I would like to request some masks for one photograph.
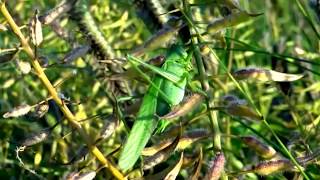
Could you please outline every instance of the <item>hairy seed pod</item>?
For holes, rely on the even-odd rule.
[[[154,50],[161,47],[170,41],[176,34],[180,28],[181,27],[173,27],[165,26],[165,27],[161,29],[153,35],[140,47],[139,47],[132,52],[133,55],[135,56],[139,56],[143,54],[145,52]]]
[[[262,162],[257,165],[253,168],[253,172],[254,172],[260,175],[269,175],[274,173],[278,173],[279,172],[288,170],[293,168],[293,166],[289,160],[285,159],[281,159],[281,160],[268,161]]]
[[[13,60],[15,56],[19,51],[18,47],[16,50],[3,53],[0,53],[0,64],[3,63],[9,62],[9,61]]]
[[[210,134],[207,130],[201,129],[194,129],[196,130],[189,131],[180,137],[179,144],[178,142],[177,149],[178,149],[182,150],[186,148],[191,144],[197,141],[210,136]],[[171,138],[160,142],[160,143],[150,147],[144,148],[143,152],[142,150],[142,155],[147,156],[152,156],[163,149],[169,146],[174,140],[175,139]]]
[[[204,96],[200,94],[196,93],[195,93],[190,96],[186,98],[178,105],[174,107],[173,107],[172,111],[165,115],[159,118],[163,119],[172,119],[183,116],[190,112],[194,109],[197,108],[200,103],[204,100]]]
[[[45,103],[38,104],[35,109],[34,116],[38,118],[40,118],[44,116],[48,111],[49,110],[49,106],[48,102],[43,102]]]
[[[106,121],[100,133],[100,135],[99,139],[103,140],[106,139],[112,135],[115,131],[119,124],[119,121],[117,117],[112,115],[111,118],[106,118],[108,119],[104,121]]]
[[[62,3],[57,5],[57,6],[52,9],[48,11],[44,14],[39,17],[39,19],[43,25],[44,23],[45,25],[50,24],[56,19],[60,17],[65,13],[69,11],[77,1],[78,0],[65,0],[67,1],[62,1]]]
[[[83,56],[89,51],[90,47],[91,46],[83,45],[85,46],[81,46],[74,49],[69,52],[63,57],[61,61],[64,63],[70,63],[76,59]]]
[[[229,27],[235,26],[239,24],[247,21],[251,19],[251,17],[255,17],[260,15],[262,14],[250,14],[244,11],[240,11],[231,14],[225,17],[216,19],[216,20],[211,23],[207,26],[207,32],[211,34],[217,33],[219,31]]]
[[[39,132],[33,134],[27,137],[23,140],[20,143],[21,146],[26,146],[26,147],[34,145],[39,143],[42,142],[48,138],[52,131],[58,124],[57,122],[53,127],[48,128],[44,129]]]
[[[76,176],[74,180],[91,180],[95,178],[96,174],[96,172],[94,171],[90,171],[82,174],[78,174],[80,175]]]
[[[265,144],[259,140],[254,137],[250,136],[245,136],[241,137],[241,139],[247,146],[255,151],[262,157],[266,159],[269,159],[275,156],[276,155],[276,151],[270,146]]]
[[[175,149],[179,142],[179,138],[181,137],[177,136],[174,141],[168,146],[162,150],[158,152],[152,156],[148,157],[144,159],[143,168],[145,170],[151,169],[153,167],[169,158],[171,154]]]
[[[243,104],[236,101],[237,102],[232,102],[227,105],[225,109],[227,113],[231,115],[236,116],[242,117],[255,120],[261,120],[264,118],[261,116],[256,112],[246,105]]]
[[[38,14],[39,14],[38,10],[36,10],[34,15],[29,24],[30,35],[31,37],[31,41],[35,46],[39,46],[43,40],[42,29],[42,25],[40,21],[39,22]]]
[[[220,177],[224,169],[225,161],[226,161],[223,153],[222,152],[218,152],[215,157],[209,169],[204,178],[206,180],[218,180]]]
[[[16,117],[22,116],[26,114],[30,111],[32,107],[30,105],[26,104],[22,105],[21,105],[14,108],[10,111],[4,114],[3,117],[3,118]]]
[[[161,3],[161,1],[157,0],[148,0],[146,1],[148,6],[156,16],[162,24],[165,24],[169,19],[169,15],[165,13],[167,13],[167,12],[164,8]]]
[[[180,171],[181,168],[183,164],[183,153],[184,155],[183,151],[180,156],[180,159],[179,160],[171,171],[165,176],[164,180],[175,180]]]
[[[247,80],[251,79],[256,80],[263,82],[275,81],[276,82],[289,82],[298,80],[302,78],[304,76],[300,74],[290,74],[278,72],[276,71],[259,68],[245,68],[236,71],[233,73],[232,74],[235,79],[240,80]]]

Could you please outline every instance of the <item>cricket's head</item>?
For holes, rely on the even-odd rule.
[[[190,54],[187,53],[183,46],[184,45],[175,44],[171,46],[166,56],[166,61],[168,61],[168,60],[173,62],[184,66],[187,71],[190,71],[192,68],[191,60],[192,56],[192,53]]]

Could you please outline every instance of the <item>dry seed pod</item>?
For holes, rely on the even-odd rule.
[[[30,105],[26,104],[22,105],[21,105],[14,108],[10,111],[4,114],[3,117],[3,118],[16,117],[22,116],[26,114],[30,111],[32,107]]]
[[[172,119],[186,115],[188,113],[194,109],[202,102],[204,98],[203,95],[196,93],[195,93],[188,97],[184,100],[178,105],[174,107],[172,111],[165,115],[160,118],[162,119]]]
[[[5,63],[11,61],[19,51],[19,49],[15,49],[17,50],[7,52],[5,53],[0,53],[0,63]]]
[[[106,139],[112,135],[118,126],[119,125],[119,121],[117,117],[113,115],[109,118],[106,118],[108,119],[104,121],[106,121],[100,133],[100,136],[98,140],[97,141],[103,140]]]
[[[191,180],[198,180],[199,178],[202,166],[203,155],[202,148],[200,148],[200,149],[197,162],[196,161],[194,172],[191,178]]]
[[[207,173],[204,178],[206,180],[218,180],[220,178],[221,174],[222,173],[224,169],[225,161],[226,161],[223,153],[222,152],[218,152],[215,157]]]
[[[238,11],[240,12],[233,13],[225,17],[217,19],[211,23],[207,26],[207,31],[208,33],[213,34],[219,31],[229,27],[235,26],[239,24],[247,21],[254,17],[261,15],[262,14],[250,14],[244,11]]]
[[[43,40],[42,30],[42,26],[40,21],[39,20],[38,16],[39,12],[40,11],[36,10],[34,15],[29,24],[30,34],[32,43],[36,46],[39,46]]]
[[[80,174],[73,179],[75,180],[91,180],[95,178],[96,174],[96,172],[94,171],[90,171],[82,174]]]
[[[253,172],[258,174],[261,175],[269,175],[273,173],[277,173],[283,171],[289,170],[293,168],[294,167],[289,160],[285,159],[281,159],[283,160],[278,160],[262,162],[257,165],[253,168]]]
[[[276,151],[270,146],[265,144],[259,140],[254,137],[250,136],[245,136],[241,137],[241,139],[247,146],[257,152],[260,156],[264,158],[269,159],[275,156],[276,155]]]
[[[182,136],[180,138],[179,142],[177,146],[177,149],[182,150],[189,146],[191,144],[199,140],[210,136],[210,134],[207,130],[201,129],[195,129],[197,130],[193,130],[186,133]],[[160,142],[160,143],[150,147],[144,148],[143,152],[142,150],[142,155],[145,156],[152,156],[170,145],[174,140],[175,139],[171,138]]]
[[[261,116],[249,107],[246,105],[242,104],[238,102],[230,102],[225,108],[226,112],[231,115],[236,116],[238,116],[250,119],[257,120],[261,120],[264,118]]]
[[[67,0],[65,1],[61,1],[63,2],[52,9],[48,11],[43,15],[40,16],[39,19],[41,22],[41,23],[46,25],[49,24],[62,15],[70,10],[77,1],[78,0]]]
[[[69,52],[63,57],[61,61],[64,63],[70,63],[76,59],[83,56],[89,51],[90,47],[91,46],[85,45],[83,46],[81,46],[76,48]]]
[[[302,78],[304,76],[300,74],[290,74],[278,72],[276,71],[259,68],[245,68],[236,71],[233,73],[232,74],[235,79],[240,80],[246,80],[250,79],[257,80],[263,82],[273,81],[278,82],[289,82],[298,80]]]
[[[29,62],[26,62],[18,60],[17,63],[19,69],[22,73],[23,74],[28,74],[31,70],[31,66]]]
[[[49,106],[48,102],[43,102],[45,103],[38,104],[35,109],[34,116],[38,118],[40,118],[44,116],[48,111],[49,110]]]
[[[165,180],[175,180],[180,171],[181,168],[183,163],[183,151],[180,156],[180,158],[178,162],[170,172],[168,173],[164,179]]]
[[[173,151],[174,151],[179,142],[180,136],[177,136],[173,142],[168,146],[155,154],[152,156],[145,158],[143,164],[143,169],[146,170],[150,169],[160,163],[168,159]]]
[[[152,36],[140,47],[139,47],[132,52],[133,55],[135,56],[139,56],[143,53],[147,51],[151,51],[156,49],[164,45],[170,41],[173,38],[180,28],[181,27],[177,27],[177,28],[165,26],[165,27],[161,29]]]
[[[25,146],[27,147],[30,146],[37,144],[47,139],[51,133],[52,131],[59,123],[56,123],[55,125],[49,128],[46,128],[42,130],[39,132],[33,134],[29,136],[20,142],[20,144],[22,147]]]

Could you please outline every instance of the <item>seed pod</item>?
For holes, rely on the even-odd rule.
[[[180,136],[177,136],[173,142],[168,146],[162,150],[158,152],[152,156],[148,157],[144,159],[143,168],[145,170],[151,169],[151,168],[164,161],[168,159],[173,151],[174,151],[177,146],[179,142]]]
[[[183,151],[180,156],[180,159],[179,160],[172,170],[168,173],[164,179],[165,180],[175,180],[180,171],[181,168],[183,163]]]
[[[201,129],[197,129],[188,132],[182,136],[181,137],[177,146],[177,149],[183,150],[191,144],[199,140],[210,136],[210,134],[207,130]],[[160,142],[160,143],[150,147],[144,148],[143,152],[142,150],[142,155],[145,156],[152,156],[158,152],[169,146],[174,140],[175,139],[171,138]]]
[[[65,1],[61,1],[63,2],[52,9],[48,11],[43,15],[40,16],[39,19],[41,22],[41,23],[46,25],[51,23],[52,22],[56,19],[63,15],[65,13],[69,11],[77,1],[78,0],[69,0]]]
[[[222,152],[218,152],[216,155],[216,156],[212,162],[212,163],[207,173],[204,178],[206,180],[218,180],[220,178],[222,171],[223,173],[225,162],[225,158],[223,153]]]
[[[200,148],[199,155],[198,154],[198,159],[194,166],[195,166],[195,167],[192,174],[193,174],[191,178],[191,180],[197,180],[199,179],[200,171],[201,173],[202,163],[203,157],[202,148]]]
[[[290,161],[286,159],[281,159],[283,160],[278,160],[262,162],[258,164],[258,165],[253,168],[253,172],[254,172],[260,175],[269,175],[273,173],[277,173],[283,171],[288,170],[293,168],[293,166]]]
[[[233,73],[232,74],[235,79],[240,80],[246,80],[250,79],[257,80],[263,82],[273,81],[278,82],[288,82],[295,81],[302,78],[304,76],[300,74],[290,74],[278,72],[276,71],[259,68],[245,68],[236,71]]]
[[[98,141],[106,139],[112,135],[118,126],[119,125],[119,121],[117,117],[112,115],[110,118],[106,118],[108,119],[104,121],[106,121],[100,133],[100,136]]]
[[[22,73],[23,74],[28,74],[31,70],[31,66],[29,62],[26,62],[18,60],[17,63],[17,65],[19,69]]]
[[[94,171],[90,171],[82,174],[78,174],[80,175],[76,176],[74,180],[91,180],[95,178],[96,174],[96,172]]]
[[[38,104],[35,109],[34,116],[38,118],[40,118],[44,116],[48,111],[49,110],[49,106],[48,102],[43,102],[45,103]]]
[[[257,120],[261,120],[264,118],[261,116],[249,107],[246,105],[242,104],[238,102],[232,102],[228,104],[225,109],[227,113],[234,116],[238,116],[250,119]]]
[[[19,52],[19,49],[15,49],[17,50],[7,52],[5,53],[0,53],[0,63],[5,63],[10,61],[14,59],[15,55]]]
[[[55,125],[49,128],[44,129],[39,132],[33,134],[27,137],[23,140],[20,143],[21,146],[26,146],[26,147],[34,145],[39,143],[47,139],[51,133],[52,131],[59,123],[56,123]]]
[[[265,144],[259,140],[254,137],[250,136],[245,136],[241,137],[241,139],[247,146],[257,152],[260,156],[264,158],[269,159],[275,156],[276,154],[276,152],[272,147]]]
[[[69,52],[63,57],[61,61],[64,63],[70,63],[74,60],[85,55],[89,50],[90,48],[90,46],[84,45],[85,46],[81,46],[76,48]]]
[[[165,27],[161,29],[152,36],[140,47],[139,47],[132,52],[133,55],[136,56],[140,56],[143,52],[150,51],[154,50],[164,45],[170,41],[175,35],[180,28],[180,27],[177,28],[166,26]]]
[[[34,15],[29,24],[29,27],[31,39],[32,42],[35,46],[39,46],[43,40],[42,30],[42,26],[40,21],[39,20],[38,16],[39,12],[40,11],[36,10]]]
[[[14,108],[10,111],[4,114],[3,117],[3,118],[16,117],[22,116],[26,114],[30,111],[32,107],[30,105],[26,104],[22,105],[21,105]]]
[[[225,17],[217,19],[211,23],[207,26],[207,31],[208,33],[213,34],[219,31],[229,27],[235,26],[239,24],[247,21],[254,17],[261,15],[262,14],[250,14],[244,11],[238,11],[240,12],[233,13]]]
[[[203,95],[196,93],[195,93],[188,97],[184,100],[178,105],[174,107],[173,106],[173,110],[167,114],[161,117],[161,119],[168,119],[166,120],[172,119],[186,115],[188,113],[194,109],[202,102],[204,98]]]

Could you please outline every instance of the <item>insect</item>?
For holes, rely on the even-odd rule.
[[[190,57],[181,45],[173,45],[168,51],[165,62],[160,69],[158,68],[143,62],[138,59],[128,55],[128,60],[140,63],[147,68],[151,68],[157,75],[150,82],[151,84],[145,95],[133,126],[122,151],[119,160],[119,167],[125,171],[133,167],[133,166],[138,159],[143,149],[147,143],[156,127],[158,120],[157,116],[162,116],[166,114],[170,111],[171,107],[180,103],[184,97],[185,92],[185,87],[187,83],[187,78],[186,74],[189,70],[188,67],[191,55]]]

